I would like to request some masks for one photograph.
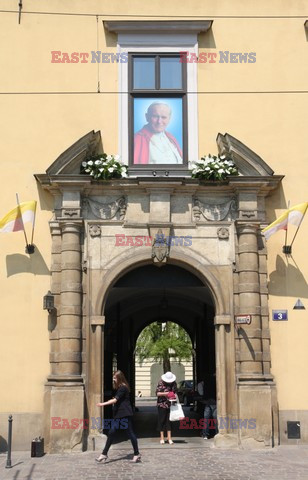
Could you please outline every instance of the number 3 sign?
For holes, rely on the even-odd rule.
[[[286,310],[273,310],[272,313],[272,319],[275,321],[287,321],[288,319],[288,311]]]

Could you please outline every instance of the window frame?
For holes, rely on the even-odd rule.
[[[165,170],[181,170],[188,168],[188,131],[187,108],[187,70],[185,62],[181,63],[182,71],[182,88],[176,89],[160,89],[160,58],[174,58],[178,57],[180,62],[180,56],[179,52],[130,52],[128,55],[128,123],[129,145],[129,152],[128,165],[131,170],[131,168],[144,171],[149,170],[153,171],[161,168]],[[183,162],[180,164],[166,164],[162,163],[156,164],[134,164],[134,99],[137,98],[182,98],[182,146]],[[150,57],[155,58],[155,89],[134,89],[134,76],[133,59],[137,57],[145,58]]]
[[[160,26],[156,32],[141,32],[138,24],[138,31],[127,30],[126,23],[129,22],[124,22],[123,31],[117,30],[118,36],[117,51],[128,59],[129,53],[140,53],[144,54],[153,53],[175,53],[188,52],[189,55],[193,54],[198,56],[198,40],[196,31],[185,33],[181,32],[167,33],[160,32]],[[199,158],[199,140],[198,97],[196,94],[198,90],[198,65],[195,63],[187,63],[187,120],[189,136],[188,137],[188,160],[194,160]],[[119,100],[118,104],[119,120],[119,135],[118,137],[119,147],[118,151],[124,164],[128,165],[129,151],[128,108],[128,61],[124,61],[118,63],[118,84]],[[136,170],[136,167],[129,167],[129,175],[131,178],[155,176],[154,172],[148,171]],[[169,176],[178,177],[192,177],[188,169],[169,171]],[[166,176],[164,171],[158,171],[156,176]]]

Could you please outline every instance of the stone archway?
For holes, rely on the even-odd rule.
[[[233,418],[237,416],[236,386],[234,336],[234,331],[231,327],[233,285],[232,280],[232,268],[228,266],[217,267],[206,264],[201,256],[196,258],[175,251],[170,255],[169,263],[186,268],[197,276],[210,290],[213,297],[215,313],[214,323],[215,327],[216,361],[216,379],[218,412],[221,417],[229,416]],[[90,363],[93,357],[96,361],[89,366],[90,389],[88,393],[89,415],[96,417],[101,413],[95,405],[101,399],[103,370],[99,372],[97,358],[101,363],[101,368],[103,369],[102,353],[104,342],[104,327],[105,319],[104,315],[99,315],[99,312],[104,312],[104,307],[110,290],[116,281],[127,272],[141,265],[149,264],[148,252],[141,248],[137,253],[133,252],[129,257],[125,256],[125,261],[121,258],[114,259],[109,268],[103,271],[99,270],[92,272],[92,284],[102,285],[94,291],[90,303],[95,306],[91,320],[90,343],[89,352],[91,350]],[[222,426],[216,440],[217,445],[222,437],[230,430]],[[237,434],[228,433],[228,438],[236,436],[233,442],[238,443]],[[229,390],[227,391],[227,381]]]
[[[230,420],[256,418],[255,429],[241,430],[237,424],[221,428],[216,442],[217,446],[227,441],[232,444],[252,447],[277,444],[277,404],[275,383],[270,371],[270,343],[267,292],[267,258],[260,231],[265,224],[265,197],[278,186],[283,176],[275,176],[270,168],[261,158],[240,142],[229,135],[217,135],[218,152],[228,154],[238,166],[240,176],[216,183],[182,178],[119,179],[101,183],[79,173],[81,163],[88,155],[102,150],[99,133],[90,132],[66,151],[43,174],[35,175],[40,185],[54,196],[55,214],[50,223],[52,242],[51,290],[55,297],[56,310],[50,316],[50,355],[51,373],[48,377],[45,390],[45,436],[47,447],[52,452],[84,448],[84,432],[81,427],[74,431],[52,428],[51,417],[70,418],[97,417],[99,413],[95,406],[102,394],[102,337],[104,329],[104,307],[109,290],[117,279],[130,269],[156,261],[173,263],[191,271],[210,289],[215,307],[215,330],[218,406],[221,416],[228,416]],[[146,238],[159,232],[182,238],[188,235],[191,240],[189,248],[177,243],[165,249],[162,256],[150,242],[139,246],[127,245],[115,249],[115,235]],[[235,329],[234,315],[249,315],[251,322]]]

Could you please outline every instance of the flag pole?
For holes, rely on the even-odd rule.
[[[36,205],[35,207],[34,216],[32,229],[31,242],[30,246],[33,247],[33,252],[34,250],[33,239],[34,235],[34,231],[36,216]]]
[[[19,198],[18,193],[16,193],[16,197],[17,203],[20,213],[20,217],[24,234],[26,243],[26,249],[25,247],[26,253],[30,254],[34,253],[34,245],[30,244],[28,244],[27,236],[26,233],[22,216],[22,211],[21,213]]]
[[[22,213],[20,208],[20,204],[19,200],[18,193],[16,193],[16,197],[18,208],[20,213],[20,217],[21,221],[24,234],[26,243],[27,246],[28,244],[28,242],[26,232],[24,226],[24,225],[22,217]]]
[[[299,229],[302,222],[306,213],[308,207],[308,203],[307,205],[304,212],[299,224],[297,229],[295,233],[292,241],[290,247],[292,247],[294,241]]]
[[[289,214],[288,212],[287,223],[285,234],[285,246],[287,245],[287,241],[288,225],[288,220]],[[290,199],[288,202],[288,210],[289,212],[290,204]]]
[[[290,255],[292,253],[292,249],[291,246],[287,245],[287,241],[288,227],[289,209],[290,209],[290,199],[288,202],[288,212],[287,223],[285,233],[285,243],[283,247],[283,253],[287,255]]]

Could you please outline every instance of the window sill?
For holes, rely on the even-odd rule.
[[[180,177],[191,178],[191,172],[185,167],[172,167],[167,166],[165,167],[158,165],[157,166],[153,165],[152,168],[146,168],[138,166],[132,166],[128,168],[128,175],[130,178],[135,177],[159,178],[169,178]]]

